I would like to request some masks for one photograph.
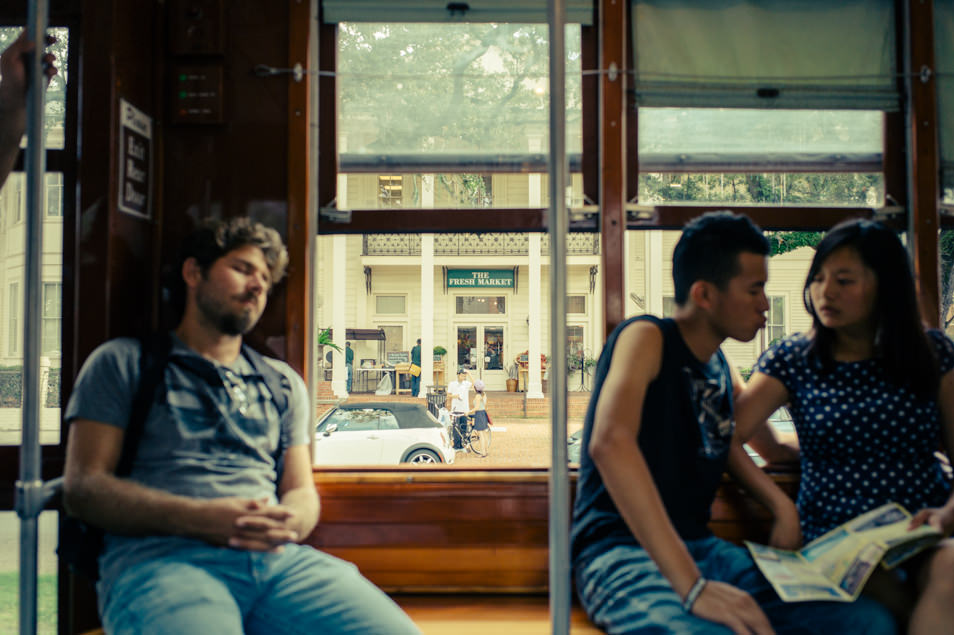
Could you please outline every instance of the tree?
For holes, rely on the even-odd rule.
[[[792,231],[788,232],[767,232],[765,237],[769,240],[770,248],[770,256],[780,255],[805,246],[815,249],[824,236],[824,232],[813,232]]]
[[[68,74],[67,61],[69,32],[67,28],[58,27],[49,29],[49,33],[56,38],[56,42],[49,47],[49,51],[54,55],[58,73],[51,81],[46,92],[45,117],[45,126],[47,130],[54,128],[63,128],[65,124],[66,102],[66,85]],[[18,27],[0,27],[0,53],[19,36],[22,29]]]
[[[943,230],[939,238],[939,255],[941,275],[941,325],[945,331],[949,330],[954,320],[954,230]]]
[[[548,134],[548,30],[546,25],[490,24],[341,23],[338,30],[339,142],[344,152],[371,155],[426,155],[438,162],[452,162],[451,157],[463,155],[486,155],[491,162],[498,154],[546,154]],[[582,103],[580,64],[580,29],[572,26],[567,32],[567,89],[568,151],[579,152]],[[492,203],[487,175],[453,173],[440,175],[435,184],[465,207],[486,207]],[[417,180],[405,189],[411,204],[418,202]]]

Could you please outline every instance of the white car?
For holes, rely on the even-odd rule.
[[[424,404],[404,402],[356,402],[340,404],[323,415],[316,427],[315,463],[319,465],[396,465],[401,463],[422,464],[450,464],[454,462],[455,452],[446,428],[429,412]]]

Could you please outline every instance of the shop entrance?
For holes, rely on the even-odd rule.
[[[485,383],[488,390],[504,390],[506,375],[504,365],[504,327],[497,325],[470,325],[457,327],[457,365],[468,368],[475,379],[482,379]]]

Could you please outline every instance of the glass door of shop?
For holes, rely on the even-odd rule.
[[[457,327],[457,366],[468,368],[475,379],[480,379],[484,381],[488,390],[505,390],[506,386],[504,332],[504,327],[499,325],[468,325]]]

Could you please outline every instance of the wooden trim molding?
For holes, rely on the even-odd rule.
[[[903,10],[907,11],[905,44],[908,49],[906,57],[907,66],[900,66],[907,73],[908,102],[909,108],[907,125],[910,132],[908,141],[909,197],[908,245],[912,255],[922,317],[933,328],[940,325],[940,289],[938,231],[939,224],[938,203],[940,191],[937,134],[936,68],[934,62],[934,41],[933,2],[902,2]]]
[[[312,276],[316,228],[309,193],[311,171],[310,154],[310,77],[311,60],[309,40],[314,22],[310,18],[310,3],[299,0],[289,0],[288,68],[301,64],[305,69],[304,80],[295,82],[289,75],[288,83],[287,142],[287,241],[290,263],[286,285],[286,308],[285,315],[286,361],[308,381],[312,363],[312,313],[313,283]]]
[[[625,255],[624,242],[626,226],[626,122],[626,86],[628,64],[626,55],[627,3],[616,0],[602,0],[599,4],[600,52],[600,100],[599,104],[600,122],[600,190],[602,249],[602,273],[604,308],[604,338],[625,318]],[[615,75],[605,72],[611,68],[618,69]]]

